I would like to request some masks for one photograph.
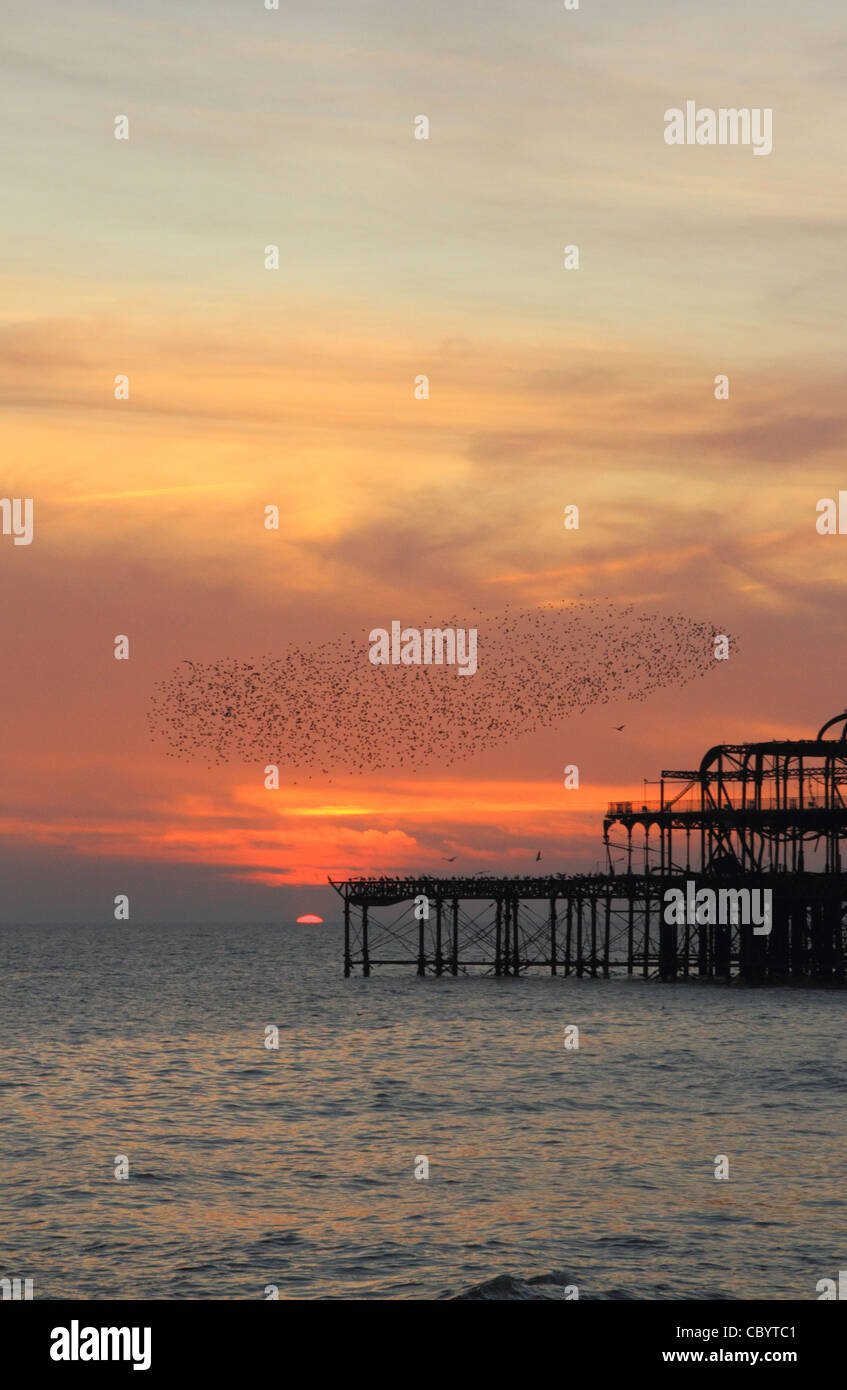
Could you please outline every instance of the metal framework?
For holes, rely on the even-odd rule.
[[[695,771],[662,771],[659,801],[611,803],[602,825],[609,872],[590,875],[355,878],[332,884],[344,901],[344,975],[388,965],[414,966],[419,976],[478,971],[495,975],[517,975],[535,966],[566,975],[605,977],[618,971],[666,980],[689,977],[778,983],[805,980],[843,984],[847,925],[847,875],[842,870],[847,821],[847,711],[826,722],[815,739],[713,746]],[[771,932],[760,935],[743,922],[666,922],[665,893],[670,886],[692,892],[702,888],[770,891],[772,904]],[[824,737],[835,725],[841,727],[838,738]]]

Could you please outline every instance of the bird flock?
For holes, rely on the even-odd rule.
[[[594,706],[621,701],[642,701],[659,689],[683,685],[706,674],[714,665],[714,626],[679,615],[662,615],[598,600],[575,604],[546,604],[534,609],[507,608],[495,614],[475,610],[471,620],[446,619],[428,626],[478,628],[479,668],[472,677],[459,678],[455,666],[375,665],[368,660],[368,633],[290,647],[278,654],[268,653],[252,661],[230,658],[207,662],[184,661],[154,689],[147,718],[153,739],[164,744],[167,754],[185,762],[203,759],[209,767],[235,762],[283,766],[312,779],[404,768],[445,767],[538,729],[551,728]]]

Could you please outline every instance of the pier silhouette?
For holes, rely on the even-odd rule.
[[[707,751],[696,770],[664,770],[658,800],[610,803],[602,825],[608,870],[604,873],[531,876],[410,876],[329,880],[344,902],[344,973],[368,976],[376,966],[409,966],[423,976],[475,972],[514,977],[537,967],[558,974],[607,978],[618,972],[671,982],[681,978],[761,984],[820,983],[844,986],[847,875],[843,869],[847,824],[847,710],[826,722],[814,738],[717,745]],[[736,904],[726,920],[712,920],[708,909],[669,921],[667,893],[671,888]],[[768,893],[771,910],[767,929],[756,928],[736,905]]]

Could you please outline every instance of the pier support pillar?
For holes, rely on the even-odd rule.
[[[423,917],[419,921],[418,949],[417,970],[418,976],[424,976],[426,972],[426,954],[425,931],[425,923]]]
[[[362,972],[364,977],[369,977],[370,973],[369,943],[368,934],[368,907],[366,903],[362,907]]]
[[[507,895],[504,899],[503,947],[503,974],[509,975],[511,968],[511,936],[510,932],[511,924],[511,898]]]
[[[678,973],[678,944],[677,925],[676,921],[667,922],[663,908],[665,900],[664,892],[660,888],[657,904],[659,915],[658,929],[659,943],[659,962],[658,966],[660,980],[668,982],[675,981]]]
[[[634,923],[635,901],[634,894],[631,886],[628,891],[627,943],[627,971],[628,975],[632,975],[634,970]]]
[[[351,973],[350,930],[350,912],[349,897],[345,892],[344,901],[344,974],[345,978],[349,977]]]
[[[555,895],[551,894],[550,901],[550,916],[549,920],[550,928],[550,969],[551,975],[557,974],[557,919],[556,900]]]

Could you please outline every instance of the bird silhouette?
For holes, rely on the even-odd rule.
[[[457,856],[452,856],[454,857],[442,857],[444,858],[446,862],[451,862],[449,863],[455,862],[455,860]]]
[[[534,862],[538,862],[542,859],[542,854],[540,850],[539,850],[536,855],[536,861]]]
[[[436,767],[441,771],[484,751],[508,746],[538,730],[563,726],[592,707],[625,700],[643,701],[659,689],[681,686],[713,671],[713,624],[595,599],[571,603],[551,602],[534,609],[505,608],[485,614],[478,609],[419,622],[419,626],[478,630],[478,670],[464,677],[450,664],[374,666],[364,634],[341,633],[323,642],[312,640],[246,659],[230,656],[204,662],[183,661],[153,688],[147,714],[150,737],[163,744],[166,756],[185,762],[200,760],[211,768],[234,762],[261,769],[270,763],[287,770],[291,782],[328,782],[344,776],[365,778],[379,771]]]

